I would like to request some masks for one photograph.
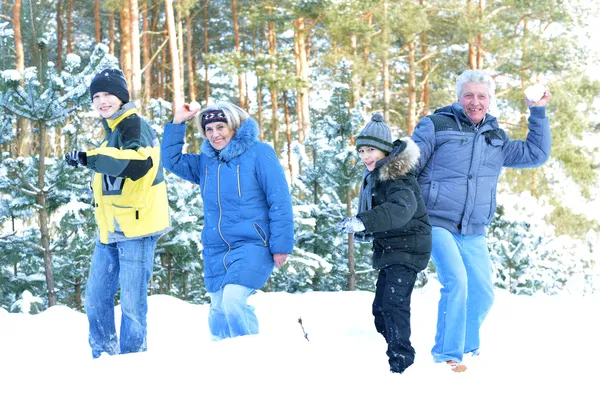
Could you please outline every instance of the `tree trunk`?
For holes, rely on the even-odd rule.
[[[73,29],[72,24],[73,4],[73,0],[69,0],[69,6],[67,16],[67,54],[69,54],[73,52],[73,48],[72,33]]]
[[[149,11],[148,2],[143,2],[141,11],[142,15],[142,22],[143,30],[142,43],[143,51],[142,49],[143,64],[145,68],[144,73],[144,80],[143,101],[144,105],[148,105],[152,96],[152,68],[150,64],[150,59],[151,39],[149,33]]]
[[[173,10],[173,0],[165,0],[166,16],[167,29],[169,37],[169,47],[171,64],[172,90],[173,90],[172,97],[172,109],[174,113],[182,104],[181,83],[179,74],[180,72],[179,57],[178,53],[176,29]]]
[[[185,96],[185,86],[184,79],[185,81],[184,65],[185,67],[184,58],[183,30],[182,15],[181,10],[180,1],[178,1],[176,7],[176,13],[177,17],[176,21],[177,31],[177,45],[179,60],[179,80],[181,97],[182,101]]]
[[[237,0],[232,0],[233,27],[234,31],[235,44],[236,54],[239,60],[240,56],[241,58],[241,53],[239,31],[238,17],[237,8]],[[238,85],[239,103],[241,108],[246,108],[245,101],[245,93],[242,74],[241,69],[241,65],[237,61],[236,66],[238,78]]]
[[[131,48],[132,70],[132,100],[134,101],[139,112],[143,114],[143,110],[141,107],[142,78],[141,74],[140,47],[139,7],[137,0],[129,0],[131,29]]]
[[[297,118],[303,122],[299,123],[298,140],[302,144],[310,132],[311,125],[310,120],[310,105],[309,101],[310,91],[309,83],[310,85],[309,54],[309,48],[310,46],[308,29],[305,25],[305,20],[301,17],[298,21],[298,44],[300,68],[300,78],[303,83],[299,90],[300,94],[299,98],[300,106],[300,113]]]
[[[477,36],[477,68],[481,70],[483,69],[483,58],[484,54],[483,43],[483,32],[479,32]],[[479,0],[479,17],[483,23],[483,21],[485,14],[485,0]]]
[[[349,270],[348,281],[348,290],[353,292],[356,288],[355,259],[354,234],[348,234],[348,266]],[[348,216],[352,215],[352,192],[351,187],[348,187],[346,191],[346,196],[347,214]]]
[[[81,289],[81,279],[80,277],[76,277],[74,286],[75,290],[74,296],[75,308],[78,310],[82,310]]]
[[[132,43],[132,30],[131,13],[128,4],[120,9],[120,27],[121,31],[120,50],[120,65],[127,82],[127,87],[130,93],[132,92]]]
[[[359,104],[360,98],[360,82],[358,58],[358,52],[357,35],[353,32],[350,36],[350,40],[352,51],[352,100],[351,108],[355,107]]]
[[[427,57],[428,55],[427,32],[423,31],[420,36],[421,46],[421,55],[423,60],[422,67],[422,79],[421,104],[422,108],[421,113],[421,117],[429,115],[430,98],[429,75],[429,61]],[[425,0],[420,0],[421,6],[424,6]],[[412,132],[408,133],[412,135]]]
[[[192,49],[193,33],[193,28],[191,16],[186,19],[186,42],[187,64],[188,75],[189,95],[189,101],[196,101],[197,97],[195,83],[195,76],[194,59]]]
[[[39,220],[41,238],[41,242],[43,250],[43,256],[48,298],[48,307],[54,306],[57,303],[53,273],[52,262],[52,255],[50,249],[50,243],[49,220],[46,207],[46,199],[48,194],[45,188],[45,168],[46,136],[45,127],[43,121],[38,121],[39,150],[38,158],[38,185],[39,191],[37,195],[38,214]]]
[[[167,265],[168,274],[167,291],[169,294],[172,290],[172,278],[173,270],[172,259],[172,255],[169,253],[167,253],[168,262]]]
[[[101,43],[101,30],[100,9],[100,0],[95,0],[94,3],[95,26],[95,37],[96,43]]]
[[[114,12],[110,11],[109,12],[109,53],[114,56],[115,52],[115,29]]]
[[[279,133],[278,110],[278,91],[275,83],[271,83],[270,91],[271,97],[272,125],[273,143],[277,155],[279,155]],[[277,56],[277,43],[275,22],[272,17],[272,8],[270,8],[269,13],[270,19],[268,24],[269,30],[268,34],[269,50],[268,50],[273,60],[270,65],[270,69],[274,74],[276,70],[276,64],[274,60]]]
[[[59,74],[62,70],[63,35],[63,31],[64,29],[62,21],[63,18],[62,13],[62,0],[57,0],[56,13],[56,20],[57,28],[56,26],[57,40],[57,70]]]
[[[389,25],[388,14],[388,9],[389,5],[388,1],[384,1],[384,18],[382,30],[383,53],[382,56],[382,71],[383,93],[383,112],[384,122],[389,123],[390,121],[390,101],[391,103],[390,84],[389,55],[389,34],[388,29]]]
[[[262,83],[262,79],[260,75],[257,75],[256,95],[257,99],[257,119],[259,130],[259,139],[262,143],[264,141],[263,124],[262,118],[263,106],[262,87],[263,87]],[[256,37],[256,31],[253,27],[252,34],[252,44],[253,54],[254,58],[257,58]]]
[[[15,58],[16,63],[15,68],[19,73],[23,74],[24,70],[24,50],[21,29],[21,21],[20,17],[21,11],[21,0],[15,0],[12,17],[15,46]],[[23,118],[18,118],[17,123],[16,136],[15,136],[13,153],[15,157],[22,155],[24,155],[22,147],[25,140],[26,132],[29,130],[27,121]]]
[[[208,106],[210,96],[209,73],[209,68],[208,61],[206,57],[209,51],[208,21],[208,7],[210,0],[206,0],[204,5],[203,14],[203,23],[204,45],[204,56],[205,82],[205,106]]]
[[[408,62],[409,70],[408,93],[407,126],[407,131],[409,135],[411,135],[416,125],[416,83],[415,60],[415,44],[414,39],[408,43]]]
[[[16,70],[22,74],[24,70],[24,51],[21,30],[21,22],[20,18],[21,6],[22,3],[21,0],[15,0],[13,10],[13,15],[12,17],[13,25],[15,46]]]
[[[290,178],[290,182],[294,181],[293,180],[292,152],[291,147],[292,138],[291,129],[290,116],[288,104],[287,92],[288,91],[284,90],[283,95],[284,108],[286,129],[287,151],[288,165]]]

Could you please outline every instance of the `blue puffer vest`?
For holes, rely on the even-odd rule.
[[[215,292],[227,284],[238,284],[259,290],[266,282],[274,267],[273,254],[291,254],[294,245],[293,230],[293,214],[290,194],[283,169],[272,147],[258,141],[258,127],[254,119],[246,119],[238,129],[225,148],[219,152],[215,151],[207,139],[203,141],[201,154],[182,154],[185,131],[185,124],[166,124],[162,142],[163,160],[165,168],[180,177],[199,185],[203,199],[205,220],[202,236],[205,284],[208,292]]]
[[[432,225],[442,227],[454,233],[459,233],[464,235],[485,234],[485,228],[493,218],[496,207],[496,187],[502,167],[526,168],[539,166],[549,158],[551,144],[551,136],[549,122],[545,115],[545,107],[530,107],[529,130],[526,140],[510,140],[504,130],[500,129],[494,116],[487,114],[482,124],[476,127],[466,114],[459,103],[436,110],[434,114],[421,119],[414,132],[412,138],[421,149],[421,157],[416,170],[419,182]]]

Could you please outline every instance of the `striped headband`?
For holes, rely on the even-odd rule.
[[[204,128],[207,124],[215,122],[221,122],[228,123],[228,122],[223,111],[221,110],[207,110],[202,116],[202,127]]]

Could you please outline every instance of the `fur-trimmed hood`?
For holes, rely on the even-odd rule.
[[[202,142],[202,152],[210,158],[217,159],[226,162],[228,162],[239,156],[257,143],[258,143],[259,131],[257,122],[252,118],[247,118],[240,126],[234,134],[230,141],[224,149],[219,152],[214,149],[207,138]]]
[[[419,160],[420,154],[420,149],[412,139],[407,137],[394,141],[394,148],[388,156],[380,161],[382,165],[378,167],[378,181],[384,181],[393,180],[405,176],[413,171]]]

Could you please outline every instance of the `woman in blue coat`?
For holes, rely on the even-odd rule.
[[[165,126],[161,148],[165,168],[180,177],[198,185],[203,199],[205,223],[202,234],[205,286],[211,297],[209,326],[213,339],[218,340],[231,337],[258,333],[258,321],[252,307],[248,306],[247,299],[254,291],[263,287],[275,267],[280,267],[294,248],[293,219],[291,197],[283,169],[272,147],[259,141],[257,123],[242,109],[230,103],[222,102],[200,112],[201,132],[205,135],[200,154],[183,154],[185,122],[197,114],[198,110],[186,104],[175,113],[173,121]]]

